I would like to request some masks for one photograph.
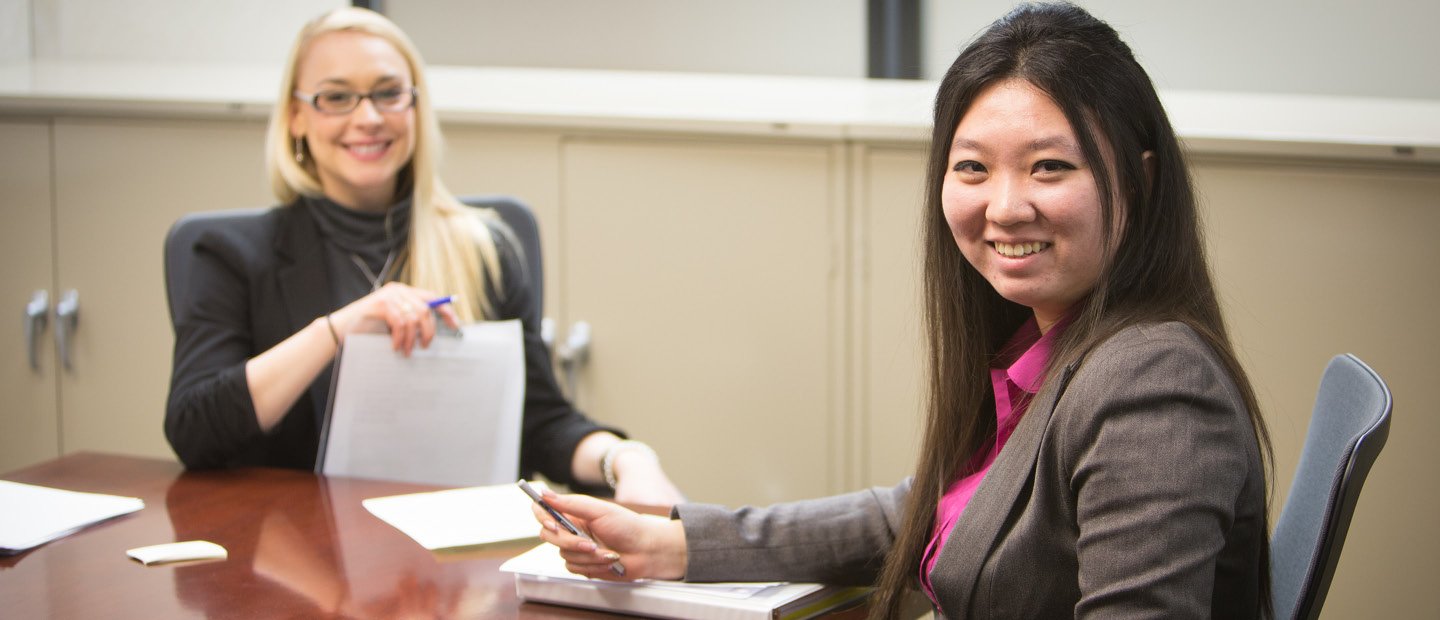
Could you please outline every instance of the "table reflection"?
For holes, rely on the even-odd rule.
[[[512,575],[499,572],[500,563],[524,550],[524,546],[474,551],[461,555],[434,555],[363,509],[362,499],[440,489],[418,484],[320,477],[306,471],[260,468],[186,472],[172,460],[78,452],[6,474],[5,479],[60,488],[143,498],[146,509],[91,527],[0,562],[0,618],[112,619],[193,618],[484,618],[488,620],[574,620],[613,616],[574,608],[519,602]],[[227,560],[143,566],[124,555],[127,549],[168,541],[209,540],[228,549]]]
[[[209,617],[438,618],[481,616],[501,602],[508,576],[497,572],[502,556],[450,561],[427,551],[362,508],[361,500],[389,493],[367,481],[301,476],[266,485],[264,494],[251,491],[247,487],[225,488],[227,476],[220,472],[180,475],[167,490],[166,499],[176,541],[203,539],[223,544],[230,555],[226,561],[178,565],[173,572],[177,596],[185,606]],[[195,507],[195,498],[228,494],[236,495],[223,504],[248,508],[220,513]]]

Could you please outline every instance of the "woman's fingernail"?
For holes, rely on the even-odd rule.
[[[581,551],[588,552],[592,552],[597,549],[596,545],[590,541],[581,541],[578,546]]]
[[[607,560],[612,562],[620,560],[620,554],[613,552],[606,552],[603,557]]]

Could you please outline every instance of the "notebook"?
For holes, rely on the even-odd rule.
[[[802,620],[861,603],[870,592],[870,588],[840,587],[809,583],[766,582],[762,583],[696,583],[644,580],[633,582],[614,582],[590,579],[566,571],[557,547],[543,544],[502,564],[501,570],[515,575],[518,598],[527,601],[603,610],[656,618],[747,620]]]

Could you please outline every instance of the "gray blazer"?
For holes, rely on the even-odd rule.
[[[1256,617],[1260,607],[1259,582],[1264,567],[1266,491],[1261,458],[1244,402],[1222,363],[1191,329],[1175,322],[1126,328],[1043,387],[958,521],[930,576],[942,612],[949,618],[1151,617],[1164,618]],[[900,526],[909,480],[897,486],[762,508],[727,509],[705,505],[679,505],[689,547],[688,580],[783,580],[872,585]]]

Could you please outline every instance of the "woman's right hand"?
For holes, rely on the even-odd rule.
[[[640,515],[620,505],[584,495],[558,495],[547,489],[544,493],[546,501],[563,514],[577,527],[593,536],[594,541],[567,532],[537,503],[531,509],[542,526],[541,539],[558,547],[570,572],[592,578],[622,581],[641,579],[682,579],[686,571],[687,547],[682,522],[651,515]],[[611,570],[611,565],[617,561],[625,567],[625,573],[622,577]]]
[[[338,337],[342,342],[347,334],[363,328],[368,324],[385,325],[390,333],[394,350],[407,357],[417,344],[422,348],[428,347],[436,332],[436,323],[428,303],[443,296],[436,293],[397,282],[390,282],[373,292],[332,313],[330,319]],[[458,320],[450,303],[437,307],[436,311],[450,327],[458,329]]]

